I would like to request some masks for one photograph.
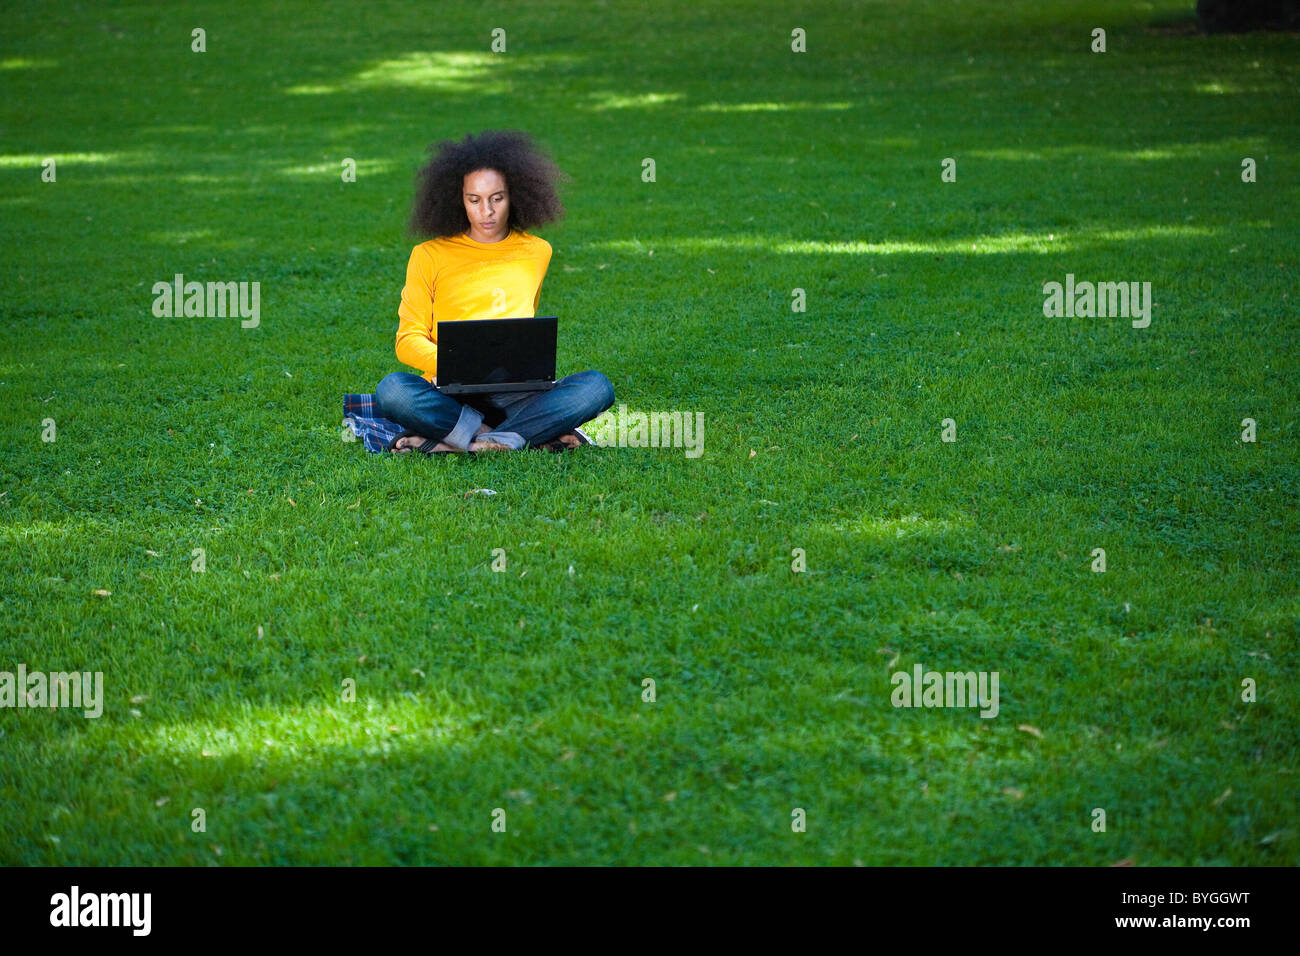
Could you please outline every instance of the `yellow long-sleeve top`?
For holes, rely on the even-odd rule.
[[[464,234],[434,239],[415,246],[410,257],[399,309],[399,325],[396,337],[396,354],[400,361],[419,370],[424,378],[432,383],[437,373],[437,321],[535,316],[540,300],[540,289],[551,259],[552,248],[546,240],[520,229],[512,229],[506,238],[494,243],[481,243]]]

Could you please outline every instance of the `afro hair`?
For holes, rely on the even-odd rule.
[[[413,235],[428,237],[454,236],[466,231],[470,225],[463,202],[464,176],[481,169],[492,169],[501,174],[506,182],[509,204],[508,226],[512,229],[530,229],[562,218],[565,211],[557,192],[557,182],[570,179],[535,143],[531,135],[520,130],[491,130],[465,136],[463,141],[442,140],[429,147],[433,157],[417,171],[415,193],[409,227]]]

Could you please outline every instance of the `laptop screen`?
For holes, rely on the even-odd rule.
[[[437,378],[439,385],[471,385],[547,381],[555,379],[557,317],[535,317],[473,320],[438,321],[438,367]]]

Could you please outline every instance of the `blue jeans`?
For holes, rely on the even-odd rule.
[[[374,391],[378,413],[414,434],[464,450],[475,439],[478,428],[486,420],[492,430],[476,437],[517,449],[543,444],[600,415],[614,403],[614,389],[606,377],[598,371],[587,370],[564,377],[550,390],[470,394],[456,397],[442,394],[427,379],[413,373],[395,372],[382,379]]]

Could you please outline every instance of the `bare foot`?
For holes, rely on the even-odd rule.
[[[571,449],[581,446],[581,439],[575,434],[571,433],[567,433],[560,436],[558,440],[562,442],[567,448]]]
[[[509,446],[497,442],[476,440],[470,443],[468,450],[472,452],[489,451],[509,451],[514,450]]]
[[[391,450],[395,453],[403,453],[411,451],[414,447],[424,442],[426,439],[421,436],[405,436],[398,439],[394,444]]]
[[[428,440],[421,436],[404,436],[395,442],[392,449],[394,453],[407,453]],[[459,452],[464,450],[452,447],[443,442],[439,442],[433,447],[432,452]]]

